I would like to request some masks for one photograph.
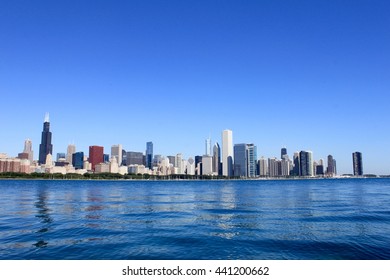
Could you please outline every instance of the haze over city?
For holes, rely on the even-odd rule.
[[[171,155],[182,153],[185,158],[204,154],[204,140],[208,137],[221,144],[221,130],[228,129],[234,131],[233,143],[255,143],[258,157],[279,157],[281,148],[285,146],[291,158],[295,151],[312,150],[314,160],[325,159],[329,153],[337,160],[338,174],[352,173],[352,152],[359,151],[363,153],[364,173],[390,174],[390,165],[386,159],[390,156],[387,99],[390,87],[389,75],[390,19],[387,14],[390,4],[386,1],[336,1],[211,1],[118,1],[114,2],[42,1],[35,3],[25,1],[0,1],[0,39],[2,43],[0,54],[0,84],[2,131],[0,139],[0,152],[15,156],[23,150],[24,139],[32,139],[34,153],[38,154],[44,113],[49,111],[54,148],[53,153],[66,152],[67,144],[74,143],[79,151],[87,152],[90,145],[103,145],[108,153],[113,144],[122,144],[125,150],[145,152],[145,142],[154,141],[154,154]]]

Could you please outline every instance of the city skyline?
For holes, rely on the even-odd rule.
[[[115,3],[80,3],[76,1],[58,2],[20,3],[4,1],[0,3],[0,39],[2,43],[0,74],[0,94],[2,98],[0,151],[16,157],[22,150],[25,139],[31,139],[35,158],[39,153],[42,112],[51,111],[53,153],[66,152],[68,144],[74,143],[79,151],[86,153],[91,145],[103,146],[106,151],[120,142],[126,150],[145,152],[145,142],[154,142],[154,154],[172,155],[181,152],[185,158],[204,154],[204,140],[209,137],[221,144],[220,132],[227,128],[234,130],[234,143],[255,143],[259,158],[280,157],[280,148],[286,146],[291,158],[294,151],[313,151],[314,159],[325,159],[330,153],[337,161],[338,174],[352,173],[351,153],[359,150],[364,156],[364,173],[390,174],[390,165],[385,159],[390,156],[389,133],[386,129],[390,119],[387,109],[387,96],[390,89],[389,73],[390,39],[386,34],[390,21],[386,12],[390,7],[388,1],[356,1],[353,6],[347,1],[332,3],[325,1],[302,1],[277,3],[273,1],[234,2],[202,1],[191,2],[171,1],[164,3],[157,1],[119,1]]]

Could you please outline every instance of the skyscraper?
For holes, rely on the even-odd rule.
[[[284,158],[287,154],[287,148],[285,147],[284,146],[281,150],[281,159],[285,159]]]
[[[44,121],[42,134],[41,137],[41,142],[39,150],[39,164],[45,164],[46,162],[46,158],[48,154],[52,154],[53,146],[51,142],[52,140],[52,133],[50,132],[50,128],[49,113],[46,113]]]
[[[223,176],[227,176],[229,177],[233,176],[233,142],[232,131],[230,130],[224,130],[222,133],[222,152]]]
[[[73,154],[76,153],[76,146],[73,144],[69,144],[67,148],[66,160],[68,163],[73,165]]]
[[[29,154],[28,155],[28,159],[30,162],[31,163],[33,162],[33,158],[32,141],[30,139],[26,139],[24,144],[24,148],[23,153]]]
[[[73,165],[75,169],[83,169],[84,157],[84,153],[82,152],[77,152],[72,155],[72,165]]]
[[[213,147],[213,170],[214,174],[218,175],[222,175],[221,166],[221,152],[219,144],[216,142]]]
[[[211,139],[209,138],[208,137],[205,141],[205,155],[209,156],[210,154],[211,156]]]
[[[353,172],[354,176],[362,176],[363,174],[363,169],[362,154],[359,152],[355,152],[352,154],[353,160]]]
[[[93,170],[95,170],[95,165],[99,164],[104,162],[104,148],[101,146],[90,146],[89,149],[89,161]]]
[[[336,169],[336,161],[333,157],[332,155],[328,155],[327,160],[327,172],[326,170],[327,175],[332,176],[337,174]]]
[[[117,162],[119,166],[122,164],[122,145],[120,144],[116,145],[113,145],[111,148],[111,157],[115,157]]]
[[[146,167],[148,167],[150,169],[154,168],[153,167],[153,142],[147,142],[146,145]]]
[[[301,151],[299,154],[299,156],[300,176],[314,176],[313,156],[311,151]]]

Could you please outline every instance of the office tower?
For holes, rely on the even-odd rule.
[[[363,166],[362,157],[362,153],[358,152],[354,152],[352,155],[353,159],[353,172],[354,176],[362,176],[363,174]]]
[[[205,155],[209,155],[207,156],[211,155],[211,140],[212,139],[208,138],[205,140]]]
[[[120,167],[121,163],[122,165],[122,150],[123,152],[122,145],[120,144],[116,145],[113,145],[111,148],[111,157],[115,157],[116,159],[116,161]]]
[[[283,176],[289,176],[290,174],[290,161],[288,160],[286,155],[285,154],[283,158],[280,162],[280,174],[278,175]]]
[[[248,172],[246,167],[247,163],[247,148],[246,144],[235,144],[234,147],[234,176],[247,177]]]
[[[127,157],[126,159],[127,155],[126,152],[123,148],[122,150],[122,162],[120,163],[120,167],[121,165],[125,166],[127,161]]]
[[[311,151],[301,151],[299,154],[299,156],[300,176],[314,176],[314,172],[313,167],[314,169],[313,160],[313,156]]]
[[[182,169],[182,155],[183,154],[179,153],[176,155],[175,162],[175,166],[177,169],[177,173],[180,174],[184,174],[183,170]]]
[[[285,147],[281,149],[281,159],[284,159],[285,156],[287,156],[287,148]]]
[[[222,175],[221,168],[221,152],[219,144],[216,142],[213,147],[213,173],[217,175]]]
[[[152,169],[153,167],[153,142],[147,142],[146,145],[146,154],[145,152],[146,158],[146,167],[149,167],[147,168]]]
[[[75,169],[83,169],[84,159],[84,153],[82,152],[75,152],[77,153],[73,153],[72,158],[72,165],[73,165]]]
[[[264,158],[264,157],[260,157],[262,158],[260,159],[258,165],[259,163],[259,175],[262,176],[267,176],[268,174],[268,170],[267,159]]]
[[[67,148],[66,160],[68,163],[74,165],[72,164],[73,160],[72,158],[74,153],[76,153],[76,146],[73,144],[69,144]]]
[[[110,162],[110,155],[108,154],[104,154],[103,157],[103,162],[106,163]]]
[[[202,173],[202,156],[195,156],[195,175],[201,175]]]
[[[293,167],[291,175],[294,176],[299,176],[300,174],[300,163],[299,152],[295,152],[293,158]]]
[[[126,164],[127,166],[134,165],[143,165],[144,163],[144,158],[143,153],[139,152],[127,152],[126,155],[126,160],[127,158]]]
[[[210,155],[204,155],[202,158],[202,169],[200,174],[203,175],[212,175],[213,173],[212,156]]]
[[[224,130],[222,133],[222,158],[223,176],[227,176],[229,177],[233,176],[233,142],[232,131],[230,130]]]
[[[256,177],[257,173],[257,164],[256,166],[257,160],[257,147],[253,144],[247,144],[247,176],[251,178]]]
[[[269,158],[268,161],[268,173],[270,177],[275,177],[279,176],[279,160],[275,157],[273,158]]]
[[[24,144],[24,148],[23,153],[29,154],[28,155],[28,159],[30,162],[31,163],[33,162],[33,158],[32,141],[30,139],[26,139]]]
[[[92,170],[94,171],[96,165],[104,162],[104,148],[101,146],[90,146],[89,149],[89,162],[91,165]]]
[[[194,159],[190,157],[187,162],[186,171],[187,171],[187,175],[195,175],[195,163]]]
[[[66,160],[66,156],[65,153],[57,153],[56,158],[56,160],[57,162],[61,160],[62,158],[62,160]]]
[[[332,155],[328,155],[327,160],[327,175],[332,176],[337,174],[336,171],[336,162]]]
[[[45,164],[46,162],[46,158],[48,154],[52,154],[53,146],[51,142],[52,140],[52,134],[50,131],[50,126],[49,115],[50,114],[46,113],[44,121],[42,134],[41,137],[41,142],[39,150],[39,164]]]

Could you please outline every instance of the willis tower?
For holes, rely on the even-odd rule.
[[[53,146],[51,143],[52,138],[52,134],[50,131],[49,113],[46,113],[44,121],[42,134],[41,138],[41,142],[39,150],[39,164],[45,164],[46,162],[46,158],[49,153],[52,154],[52,150]]]

